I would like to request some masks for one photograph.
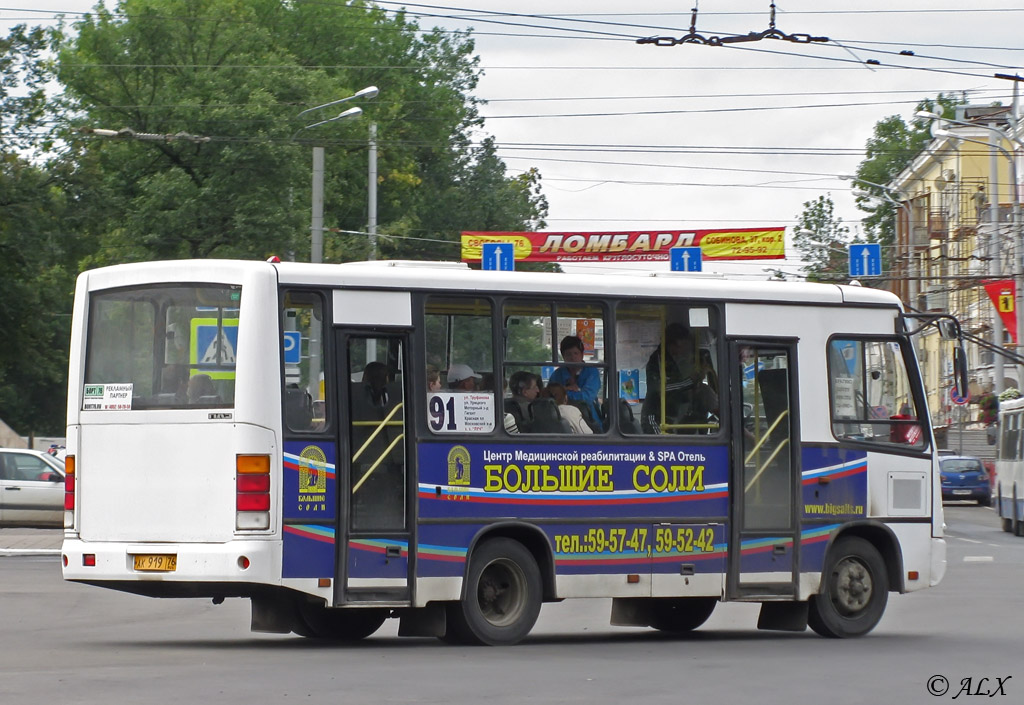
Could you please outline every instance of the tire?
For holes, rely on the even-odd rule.
[[[978,499],[978,506],[989,507],[992,505],[992,500],[990,496],[989,497],[985,497]]]
[[[1001,518],[1001,525],[1002,531],[1009,533],[1012,531],[1013,527],[1012,520],[1008,518]]]
[[[695,597],[693,598],[655,598],[651,600],[652,615],[651,626],[661,631],[680,634],[692,631],[704,624],[711,615],[719,599],[711,597]]]
[[[888,592],[888,579],[885,564],[880,554],[870,542],[858,537],[842,537],[829,550],[823,572],[820,593],[811,597],[809,603],[808,625],[819,635],[831,638],[847,638],[861,636],[871,631],[880,620],[887,604]]]
[[[1014,484],[1012,496],[1012,509],[1011,514],[1013,518],[1012,521],[1012,534],[1019,537],[1024,536],[1024,522],[1018,515],[1019,512],[1018,505],[1017,486]]]
[[[373,608],[328,608],[300,598],[296,604],[296,613],[292,623],[292,631],[303,637],[340,641],[356,641],[364,639],[378,630],[390,613],[389,609]]]
[[[523,639],[533,627],[539,614],[542,597],[542,583],[539,569],[533,555],[519,542],[504,537],[483,542],[472,554],[464,591],[464,599],[458,602],[449,603],[446,614],[447,628],[444,640],[483,645],[512,645]]]

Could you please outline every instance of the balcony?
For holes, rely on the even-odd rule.
[[[949,233],[949,219],[946,210],[939,210],[937,211],[930,211],[928,215],[928,233],[929,239],[933,240],[937,239],[942,240],[948,239]]]

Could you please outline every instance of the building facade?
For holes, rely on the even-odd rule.
[[[960,106],[955,120],[943,124],[925,150],[888,185],[901,193],[901,207],[897,209],[896,250],[892,263],[894,276],[893,289],[910,308],[923,312],[950,313],[958,317],[966,333],[1013,351],[1017,348],[1012,332],[1020,297],[1013,296],[1013,282],[1020,280],[1022,256],[1019,208],[1020,149],[1015,139],[1021,131],[1020,120],[1013,120],[1010,107]],[[972,419],[977,415],[977,407],[962,408],[951,400],[952,358],[949,345],[933,334],[921,337],[918,349],[934,423],[941,426]],[[972,399],[1020,385],[1021,369],[980,344],[967,344]]]

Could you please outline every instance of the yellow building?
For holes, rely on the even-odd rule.
[[[950,313],[957,316],[966,332],[984,340],[1015,349],[984,283],[1009,280],[1020,272],[1020,235],[1013,216],[1016,193],[1011,166],[1015,143],[997,134],[1020,130],[1007,107],[960,106],[955,121],[943,122],[924,151],[888,185],[901,192],[903,205],[897,215],[896,254],[893,258],[894,290],[909,307],[923,312]],[[933,334],[920,337],[918,349],[934,423],[941,425],[959,421],[959,412],[950,401],[952,359],[948,345]],[[972,399],[985,392],[1019,386],[1021,375],[1017,367],[979,345],[967,344]],[[1012,297],[1002,296],[1002,308],[1016,307]]]

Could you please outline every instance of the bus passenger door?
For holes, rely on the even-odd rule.
[[[800,476],[799,457],[799,426],[797,422],[795,344],[789,341],[739,340],[730,342],[730,386],[733,429],[729,547],[727,593],[728,599],[754,599],[760,597],[796,596],[799,541],[797,502]]]
[[[339,453],[338,472],[340,501],[338,521],[338,568],[336,604],[372,603],[396,606],[411,604],[410,579],[412,567],[410,558],[411,524],[408,482],[409,472],[408,457],[409,431],[406,424],[408,396],[406,335],[338,331],[340,398],[343,412],[339,425]]]

